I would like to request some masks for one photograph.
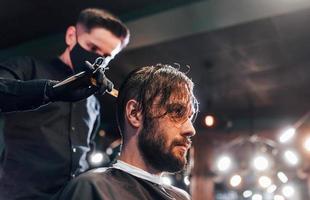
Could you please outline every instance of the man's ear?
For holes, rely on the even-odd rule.
[[[125,110],[126,110],[125,114],[128,122],[132,127],[137,128],[141,127],[143,123],[143,121],[142,114],[140,109],[139,104],[136,100],[132,99],[127,102]]]
[[[76,43],[77,35],[75,26],[69,26],[67,29],[65,37],[65,41],[67,45],[71,50],[73,47]]]

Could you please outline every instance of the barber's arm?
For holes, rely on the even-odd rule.
[[[107,78],[102,70],[95,70],[91,64],[85,66],[89,68],[89,72],[82,72],[62,81],[58,81],[43,79],[33,79],[32,75],[35,71],[32,64],[33,61],[28,57],[23,57],[21,58],[8,60],[0,64],[0,112],[24,111],[23,110],[35,109],[50,102],[60,101],[69,102],[74,102],[86,98],[95,93],[103,95],[107,91],[112,91],[113,87],[113,83]]]
[[[34,109],[44,104],[45,104],[44,95],[44,91],[47,84],[49,80],[39,80],[23,81],[12,79],[0,78],[0,108],[1,112],[7,112],[25,110]]]
[[[5,62],[1,62],[0,67],[0,112],[7,112],[34,109],[44,104],[44,89],[47,83],[47,80],[29,80],[25,81],[32,72],[31,67],[31,60],[26,57],[15,59],[9,59]]]
[[[70,82],[66,82],[57,87],[59,81],[47,80],[40,80],[42,79],[35,80],[23,81],[10,78],[1,78],[1,72],[0,75],[0,112],[7,112],[27,110],[31,109],[35,109],[41,106],[50,102],[59,101],[71,102],[78,101],[82,99],[86,98],[95,93],[102,94],[107,90],[112,90],[113,86],[112,82],[106,78],[103,72],[99,71],[90,76],[78,77],[74,81]]]

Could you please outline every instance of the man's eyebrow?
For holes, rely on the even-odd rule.
[[[97,50],[98,48],[98,47],[94,42],[90,41],[86,41],[86,43],[89,47],[94,48],[94,46]]]
[[[185,108],[189,107],[185,104],[187,103],[177,102],[173,102],[171,103],[166,104],[169,106],[181,106]]]
[[[170,103],[166,106],[181,106],[187,110],[190,115],[192,115],[196,113],[197,112],[193,104],[192,106],[192,103],[188,103],[190,104],[183,102],[172,102],[174,103]]]

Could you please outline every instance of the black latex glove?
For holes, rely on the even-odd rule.
[[[99,69],[94,75],[95,76],[96,84],[96,85],[98,89],[96,92],[96,94],[103,95],[106,91],[111,92],[114,86],[112,82],[105,76],[104,71],[103,71]]]
[[[45,92],[47,99],[52,102],[57,101],[61,101],[72,102],[81,100],[86,98],[96,93],[102,95],[107,91],[111,91],[113,88],[113,83],[104,75],[103,71],[99,70],[95,73],[89,72],[82,72],[71,77],[70,76],[71,80],[62,82],[54,81],[48,81]],[[60,86],[55,87],[55,85],[61,83]]]

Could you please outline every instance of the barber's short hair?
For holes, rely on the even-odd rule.
[[[119,94],[117,100],[117,120],[120,133],[123,135],[124,133],[125,111],[127,102],[131,99],[135,99],[139,105],[139,109],[142,113],[144,120],[147,118],[162,117],[169,112],[167,109],[168,103],[172,95],[176,95],[179,99],[187,99],[187,103],[192,103],[194,107],[192,112],[196,114],[198,110],[198,103],[193,93],[193,89],[194,85],[192,81],[182,72],[176,68],[169,65],[158,64],[154,66],[148,66],[136,69],[130,73],[122,84],[119,90]],[[160,108],[164,108],[167,112],[160,116],[152,116],[151,109],[156,98],[156,105]]]
[[[78,17],[77,22],[78,25],[82,25],[85,29],[88,32],[95,28],[99,27],[100,28],[104,28],[108,30],[117,37],[121,39],[122,41],[122,47],[124,47],[128,44],[130,35],[129,29],[126,26],[121,20],[108,11],[103,9],[93,8],[88,8],[81,11]]]

